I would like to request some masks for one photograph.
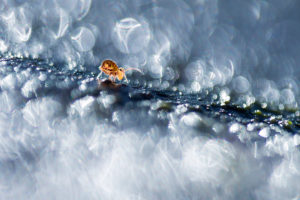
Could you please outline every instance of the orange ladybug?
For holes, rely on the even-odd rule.
[[[115,82],[115,81],[117,77],[120,82],[124,77],[127,82],[128,82],[128,80],[126,76],[125,72],[130,70],[134,70],[138,71],[143,74],[142,71],[136,68],[129,68],[125,70],[124,68],[119,68],[117,64],[114,61],[110,60],[104,60],[99,68],[100,72],[101,71],[97,77],[97,79],[99,79],[103,72],[109,76],[109,79]],[[113,79],[110,78],[113,77]]]

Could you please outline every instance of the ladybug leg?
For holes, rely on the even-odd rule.
[[[128,80],[125,73],[124,72],[124,77],[127,83],[128,83]]]
[[[101,71],[96,78],[96,79],[100,79],[101,74],[102,76],[103,71]]]

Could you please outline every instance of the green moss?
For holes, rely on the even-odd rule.
[[[263,114],[261,110],[256,110],[255,109],[254,114],[258,116],[263,116]]]
[[[173,111],[172,104],[167,102],[161,102],[157,109],[157,111],[164,111],[169,112]]]

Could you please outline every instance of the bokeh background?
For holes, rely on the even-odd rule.
[[[2,53],[10,52],[16,55],[28,57],[48,59],[53,62],[67,63],[67,66],[60,66],[70,69],[88,70],[96,72],[103,59],[109,58],[114,60],[121,66],[137,67],[144,71],[151,86],[165,89],[180,85],[179,89],[191,92],[196,92],[216,86],[227,86],[238,94],[252,94],[257,99],[270,103],[283,104],[294,108],[298,102],[299,72],[300,15],[298,11],[300,3],[296,0],[281,1],[277,0],[267,1],[252,0],[248,1],[234,0],[223,1],[213,0],[180,0],[176,1],[164,0],[157,1],[153,0],[108,1],[84,0],[53,0],[49,1],[1,0],[0,9],[0,49]],[[143,76],[139,81],[146,80]]]
[[[195,113],[186,113],[184,105],[179,106],[170,114],[163,117],[154,106],[145,101],[138,109],[130,104],[127,108],[112,107],[117,97],[103,92],[98,98],[87,96],[69,104],[54,96],[37,97],[35,92],[44,86],[44,81],[52,77],[48,73],[34,74],[27,70],[22,71],[17,66],[12,70],[2,61],[1,65],[0,96],[0,198],[5,199],[271,199],[300,199],[300,170],[299,135],[263,124],[246,126],[236,123],[223,124]],[[209,93],[216,88],[221,88],[216,97],[224,101],[234,100],[244,108],[258,101],[262,107],[278,111],[293,110],[298,115],[300,72],[300,1],[295,0],[118,0],[0,0],[0,54],[5,57],[43,59],[51,66],[55,65],[61,71],[76,71],[97,76],[98,67],[104,59],[114,59],[119,66],[140,68],[145,74],[128,73],[135,85],[161,90],[179,91],[187,94]],[[211,138],[206,136],[207,132],[228,134],[227,139]],[[226,140],[234,135],[239,142]],[[199,129],[198,122],[206,127]]]

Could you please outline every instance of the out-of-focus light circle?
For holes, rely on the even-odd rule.
[[[72,33],[71,38],[73,46],[77,49],[75,50],[77,50],[81,52],[85,52],[90,50],[94,47],[95,43],[95,37],[91,30],[85,27],[79,27]]]
[[[112,40],[115,47],[120,51],[127,54],[132,53],[136,53],[140,52],[143,48],[147,47],[150,39],[150,29],[148,24],[144,21],[140,22],[133,18],[125,18],[116,23],[112,34]]]
[[[291,104],[295,102],[295,97],[293,91],[290,89],[285,89],[281,91],[281,99],[282,103],[287,104],[287,105]]]
[[[59,6],[67,11],[69,11],[73,10],[77,3],[77,0],[55,0],[56,2]]]
[[[32,31],[31,22],[28,11],[23,8],[17,8],[19,9],[14,9],[10,10],[2,15],[1,14],[2,19],[4,22],[4,24],[6,24],[10,39],[14,42],[18,43],[22,43],[28,41],[31,36]]]
[[[194,62],[193,62],[188,65],[185,71],[186,78],[190,80],[202,81],[205,73],[205,66],[203,61],[199,60]]]
[[[0,40],[0,52],[3,53],[7,51],[8,49],[8,45],[4,42],[6,41]]]
[[[48,38],[52,38],[56,40],[64,36],[66,33],[69,27],[70,23],[70,18],[67,12],[63,9],[58,7],[57,8],[53,8],[49,7],[52,9],[45,10],[45,11],[41,13],[41,21],[46,25],[45,27],[41,27],[40,30],[44,33],[39,33],[46,36],[42,37]],[[48,44],[49,42],[50,41],[45,42]],[[40,34],[39,37],[41,37]]]
[[[92,2],[92,0],[79,0],[77,4],[77,5],[73,11],[77,20],[82,20],[89,12]]]
[[[236,77],[233,81],[233,86],[234,90],[238,93],[245,93],[250,89],[250,85],[248,80],[244,77],[243,76],[240,76]]]
[[[194,92],[199,92],[201,90],[201,86],[199,82],[196,81],[192,82],[192,83],[191,87]]]

